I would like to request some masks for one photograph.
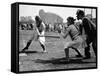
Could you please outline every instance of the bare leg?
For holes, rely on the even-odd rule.
[[[79,57],[82,57],[81,53],[75,48],[73,46],[72,49],[73,49],[79,54],[75,56]]]

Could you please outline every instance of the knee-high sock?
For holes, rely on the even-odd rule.
[[[69,48],[65,48],[64,50],[65,52],[66,58],[68,61],[69,57]]]
[[[33,40],[29,40],[27,43],[26,47],[21,51],[24,51],[29,48],[30,45],[32,41]]]
[[[90,57],[90,46],[88,45],[89,46],[85,48],[85,55],[86,57]]]
[[[43,50],[44,52],[45,50],[45,45],[41,44],[40,44]]]

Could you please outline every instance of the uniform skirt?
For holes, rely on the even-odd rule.
[[[75,48],[80,49],[87,47],[86,41],[80,36],[78,36],[74,38],[74,40],[67,42],[66,43],[64,47],[65,48],[73,48],[71,47]]]

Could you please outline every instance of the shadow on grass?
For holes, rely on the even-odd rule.
[[[37,63],[41,63],[45,64],[49,63],[56,64],[74,64],[72,63],[77,64],[82,64],[91,63],[95,63],[95,61],[94,60],[86,59],[88,60],[80,59],[74,59],[72,58],[68,61],[66,61],[66,58],[61,58],[57,59],[53,59],[47,60],[38,59],[34,61]]]
[[[26,54],[35,53],[41,53],[38,51],[26,51],[22,52],[22,51],[18,53],[28,53]]]

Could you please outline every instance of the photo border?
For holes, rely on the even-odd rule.
[[[15,61],[16,65],[15,68],[14,66],[15,70],[14,72],[12,68],[11,70],[12,72],[19,73],[30,73],[43,72],[49,72],[62,71],[76,70],[82,70],[93,69],[97,69],[98,67],[97,68],[98,64],[98,60],[97,62],[98,58],[98,29],[97,32],[97,52],[96,63],[96,67],[91,67],[83,68],[79,68],[67,69],[63,69],[49,70],[40,70],[36,71],[38,70],[34,71],[19,71],[19,27],[18,26],[14,26],[16,27],[16,39],[15,37],[16,41],[16,57],[15,56],[11,56],[11,57],[15,57],[14,59],[17,59]],[[15,11],[16,15],[16,24],[14,25],[19,25],[19,5],[29,5],[42,6],[47,6],[60,7],[64,7],[77,8],[89,8],[96,9],[96,22],[97,26],[96,24],[96,30],[98,27],[98,12],[97,14],[98,10],[98,7],[87,6],[83,6],[69,5],[53,4],[49,4],[37,3],[33,3],[19,2],[15,2],[17,3],[13,3],[12,5],[16,5],[16,13]],[[14,58],[11,58],[11,63],[15,64],[13,62],[13,59]],[[13,46],[14,45],[10,46],[13,47]]]

